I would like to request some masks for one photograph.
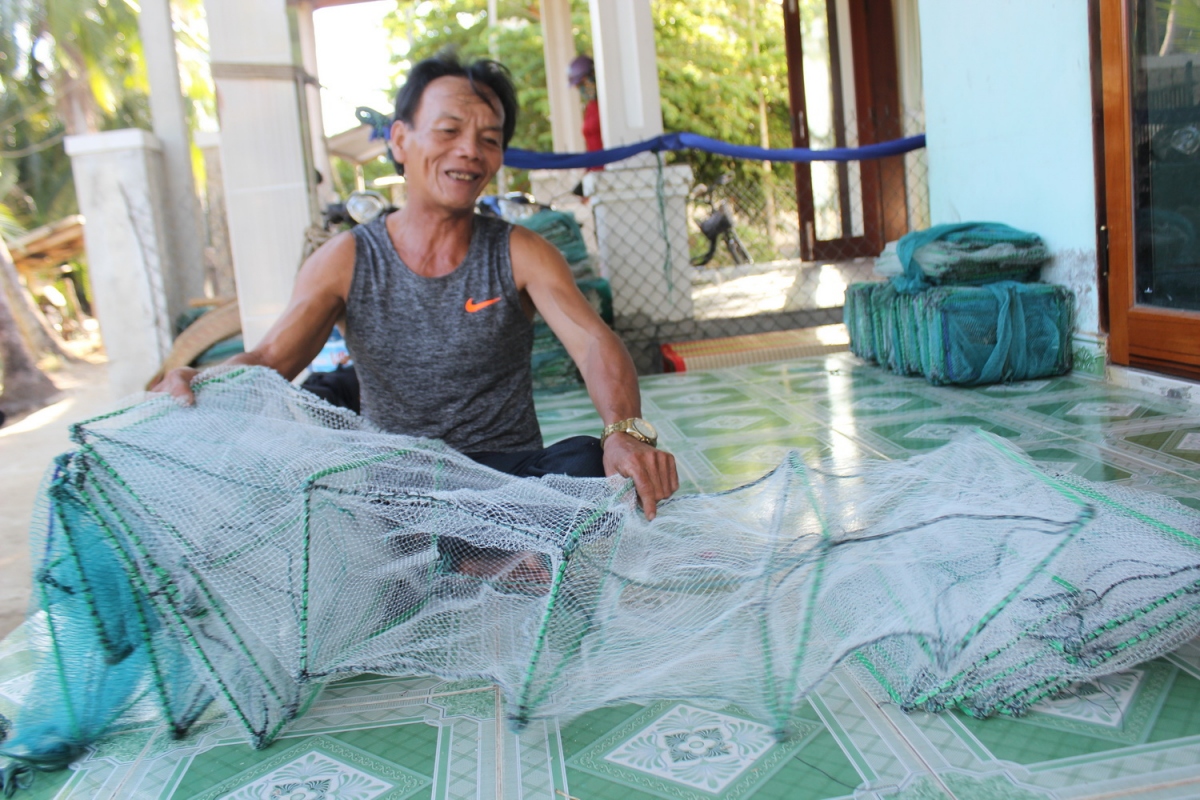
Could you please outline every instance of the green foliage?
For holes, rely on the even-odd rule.
[[[786,147],[791,145],[781,6],[776,2],[765,0],[655,0],[652,4],[665,131],[688,131],[740,144],[760,145],[758,94],[760,87],[767,103],[769,136],[772,146]],[[492,45],[497,56],[513,73],[522,112],[512,146],[549,152],[552,146],[540,23],[536,2],[499,0],[497,25],[489,30],[486,0],[426,0],[412,7],[399,8],[386,22],[396,45],[397,84],[413,63],[450,45],[467,57],[488,56]],[[691,153],[686,156],[700,180],[710,181],[727,170],[754,176],[762,169],[759,164]],[[572,24],[577,51],[587,54],[591,49],[587,0],[572,0]],[[757,35],[760,55],[755,59],[751,41]]]
[[[11,182],[0,182],[0,199],[20,226],[31,227],[51,222],[77,211],[69,160],[59,142],[65,134],[131,127],[149,128],[148,84],[138,29],[138,7],[133,0],[0,0],[0,175],[15,177]],[[192,128],[215,124],[215,99],[206,67],[208,44],[201,0],[174,0],[173,11],[182,81],[187,103],[185,107]]]
[[[1159,53],[1172,21],[1175,26],[1175,34],[1168,49],[1175,53],[1200,53],[1200,0],[1155,0],[1154,9],[1157,24],[1154,44],[1154,53]],[[1174,12],[1174,20],[1169,19]]]
[[[53,221],[77,211],[69,160],[60,143],[64,134],[122,127],[147,126],[149,116],[135,6],[126,0],[0,0],[0,174],[15,178],[3,185],[7,190],[1,198],[19,224],[28,228]]]

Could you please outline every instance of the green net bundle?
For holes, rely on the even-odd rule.
[[[1016,381],[1063,374],[1072,368],[1071,340],[1073,296],[1067,288],[1054,285],[1005,281],[981,286],[947,286],[931,288],[915,294],[903,293],[890,283],[859,282],[848,287],[844,315],[853,352],[898,374],[922,375],[934,384],[978,385]]]
[[[930,285],[975,285],[1007,280],[1025,281],[1036,280],[1040,267],[1049,260],[1049,251],[1039,236],[998,223],[969,222],[935,226],[926,230],[910,233],[894,243],[888,243],[876,261],[875,272],[892,280],[901,290],[911,292]]]
[[[575,264],[587,260],[589,255],[581,229],[576,219],[571,213],[549,209],[543,209],[528,217],[518,220],[517,223],[536,232],[546,239],[560,251],[569,264]]]
[[[808,693],[836,668],[849,663],[878,697],[914,709],[1016,714],[1072,682],[1114,672],[1166,652],[1200,630],[1200,514],[1164,497],[1042,472],[1003,440],[979,432],[909,461],[805,462],[795,453],[758,481],[725,493],[676,497],[650,523],[634,508],[628,483],[559,477],[520,480],[482,467],[436,442],[377,432],[353,414],[327,405],[262,368],[234,368],[205,374],[192,409],[160,396],[72,428],[77,450],[57,460],[40,495],[35,531],[35,602],[25,629],[41,661],[0,754],[9,759],[1,777],[14,788],[34,770],[61,768],[101,737],[147,715],[158,715],[180,737],[214,699],[260,748],[278,736],[328,680],[365,673],[483,679],[499,685],[513,726],[544,718],[565,719],[605,705],[685,697],[723,698],[787,735]]]

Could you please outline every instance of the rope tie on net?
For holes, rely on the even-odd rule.
[[[664,167],[664,160],[661,152],[655,151],[657,167],[656,180],[656,196],[662,235],[665,247],[664,271],[668,289],[668,302],[672,299],[674,290],[673,273],[673,260],[671,239],[669,230],[666,206],[666,201]]]

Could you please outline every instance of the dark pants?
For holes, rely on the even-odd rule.
[[[477,453],[466,453],[467,457],[483,465],[504,473],[519,477],[539,477],[554,474],[583,478],[605,477],[603,462],[603,452],[598,438],[593,436],[575,436],[558,442],[541,450],[506,453],[489,452]]]
[[[582,478],[604,477],[603,454],[599,439],[593,436],[576,436],[561,441],[540,450],[508,453],[504,452],[467,453],[468,457],[480,464],[517,477],[540,477],[553,474]],[[439,550],[449,571],[490,574],[505,572],[515,556],[524,557],[523,569],[529,570],[529,554],[517,554],[503,549],[479,547],[456,537],[445,536],[439,542]],[[544,588],[544,584],[535,582],[533,586],[540,593]],[[543,568],[549,581],[548,563]]]

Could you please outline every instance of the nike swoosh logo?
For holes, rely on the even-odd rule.
[[[465,310],[469,313],[474,313],[493,304],[500,302],[501,298],[497,297],[477,303],[471,298],[468,299],[465,304]]]

